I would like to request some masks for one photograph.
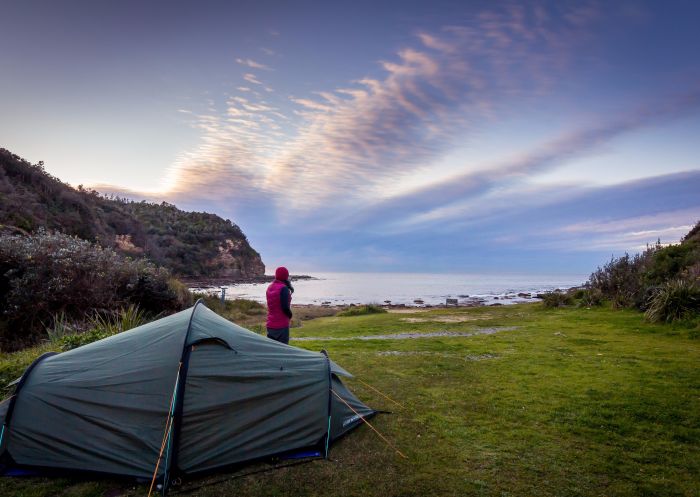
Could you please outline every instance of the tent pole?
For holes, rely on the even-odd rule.
[[[190,355],[193,347],[188,344],[193,321],[197,308],[204,301],[199,298],[193,307],[184,339],[180,362],[177,387],[175,395],[175,401],[172,410],[172,439],[168,449],[168,453],[169,467],[165,467],[165,478],[163,484],[163,494],[167,493],[170,484],[168,475],[178,471],[179,447],[184,401],[185,389],[189,364]]]
[[[325,356],[326,360],[328,369],[328,395],[327,412],[328,422],[327,431],[325,439],[325,459],[328,460],[329,456],[329,449],[331,426],[331,417],[332,399],[331,395],[332,389],[332,375],[330,361],[327,351],[325,349],[320,352]]]
[[[179,381],[182,363],[179,363],[175,384],[171,397],[170,406],[168,410],[168,415],[166,419],[166,424],[160,450],[159,453],[150,486],[148,496],[150,497],[157,477],[157,474],[166,444],[166,440],[169,440],[172,428],[173,412],[174,403]]]

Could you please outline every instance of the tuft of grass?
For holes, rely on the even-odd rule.
[[[365,305],[351,307],[346,310],[337,313],[336,315],[340,317],[345,317],[365,315],[387,313],[387,310],[376,304],[367,304]]]
[[[66,336],[75,333],[75,328],[70,324],[65,312],[62,311],[53,317],[53,323],[50,328],[46,328],[46,332],[50,343],[54,344],[57,343]]]
[[[541,295],[543,306],[547,308],[554,308],[568,306],[573,304],[574,300],[571,295],[564,292],[558,291],[551,292],[547,292]]]
[[[226,300],[223,304],[218,296],[202,294],[196,294],[194,299],[202,298],[205,305],[212,310],[229,320],[244,327],[250,328],[264,323],[266,318],[266,307],[262,304],[256,301],[248,299],[240,299]]]
[[[127,331],[142,325],[150,321],[146,316],[146,313],[136,305],[129,305],[128,307],[124,308],[117,312],[115,317],[119,324],[120,331]]]
[[[650,322],[666,322],[668,323],[696,317],[700,314],[700,289],[695,284],[685,280],[672,280],[667,282],[655,290],[649,300],[645,316]]]
[[[97,313],[93,314],[88,320],[89,324],[87,331],[69,334],[61,337],[55,342],[63,350],[68,350],[79,347],[140,326],[150,321],[145,312],[136,305],[131,305],[114,313],[109,313],[105,314]]]

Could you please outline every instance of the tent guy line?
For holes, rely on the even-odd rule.
[[[407,459],[409,458],[404,454],[371,424],[360,414],[356,411],[337,393],[333,390],[330,391],[349,408],[366,424],[390,447],[396,451],[402,458]]]

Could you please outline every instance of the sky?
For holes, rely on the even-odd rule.
[[[676,243],[700,218],[700,16],[700,3],[692,1],[350,1],[70,1],[3,1],[0,36],[0,145],[33,162],[43,160],[48,171],[68,183],[139,200],[166,201],[188,210],[214,212],[239,224],[270,270],[284,263],[295,273],[322,271],[486,272],[587,274],[614,256],[640,251],[650,242]]]

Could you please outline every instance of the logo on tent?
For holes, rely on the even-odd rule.
[[[353,415],[345,420],[342,425],[343,427],[344,428],[351,424],[355,423],[356,422],[361,419],[361,416],[357,415]]]

